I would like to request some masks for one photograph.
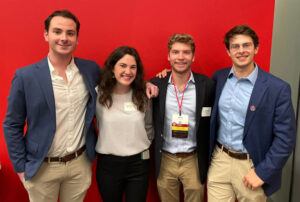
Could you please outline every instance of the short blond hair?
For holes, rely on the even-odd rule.
[[[192,36],[188,34],[184,34],[176,33],[177,34],[173,34],[170,38],[168,44],[168,50],[170,51],[172,47],[173,44],[176,43],[183,43],[191,46],[192,51],[194,54],[195,50],[195,44],[194,40]]]

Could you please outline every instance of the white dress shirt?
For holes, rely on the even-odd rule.
[[[86,106],[89,98],[89,93],[84,82],[83,78],[78,69],[73,59],[67,67],[66,72],[67,82],[56,72],[48,57],[48,62],[52,83],[54,95],[56,115],[56,130],[52,144],[48,154],[49,157],[60,156],[64,156],[68,154],[76,151],[85,144],[85,135],[84,126],[86,110]]]

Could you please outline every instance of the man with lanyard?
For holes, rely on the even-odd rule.
[[[206,180],[208,165],[209,124],[210,118],[211,108],[213,104],[214,90],[214,84],[210,79],[203,75],[197,74],[191,71],[191,64],[193,63],[195,55],[195,45],[192,37],[187,34],[174,34],[170,39],[168,45],[168,59],[172,68],[171,72],[164,78],[154,78],[150,81],[159,87],[159,95],[153,101],[153,112],[155,135],[155,158],[157,182],[158,190],[160,198],[163,202],[175,202],[179,201],[179,194],[180,182],[183,186],[184,196],[185,202],[200,202],[204,200],[203,195],[203,185]]]
[[[208,202],[214,202],[225,201],[229,202],[242,201],[256,201],[254,202],[266,201],[266,196],[269,196],[280,188],[282,169],[293,149],[295,142],[295,119],[291,99],[291,90],[289,84],[264,71],[255,64],[254,57],[258,52],[259,41],[257,34],[249,27],[244,25],[240,25],[233,28],[226,33],[224,40],[227,50],[227,52],[233,63],[232,67],[217,71],[213,77],[216,82],[216,98],[212,114],[211,121],[210,154],[211,162],[208,175]]]

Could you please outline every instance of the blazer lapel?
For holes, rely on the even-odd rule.
[[[215,103],[217,107],[218,105],[218,103],[223,89],[228,77],[230,70],[231,69],[226,69],[226,70],[222,72],[220,76],[218,76],[217,80],[216,78],[217,83],[216,88],[216,95],[215,99],[216,97]]]
[[[267,86],[265,83],[267,80],[267,79],[264,72],[259,68],[258,69],[258,76],[253,89],[250,99],[247,111],[244,128],[244,139],[247,134],[247,133],[252,121],[256,114],[256,109],[260,108],[261,100],[268,87]]]
[[[51,77],[49,68],[47,58],[46,58],[41,61],[41,62],[37,64],[36,73],[36,77],[41,87],[47,103],[49,107],[51,115],[55,118],[56,117],[55,112],[55,105],[53,89]]]
[[[85,119],[86,123],[90,123],[92,120],[94,116],[97,96],[96,90],[92,83],[92,79],[88,73],[85,64],[82,63],[82,60],[75,58],[74,61],[80,72],[84,81],[84,83],[89,93],[90,97],[90,99],[88,99],[86,115],[85,114]]]
[[[164,79],[160,87],[159,88],[160,93],[159,94],[160,110],[160,114],[163,115],[165,114],[166,98],[167,91],[168,85],[168,81],[170,77],[170,74],[168,74],[168,76],[164,78]],[[159,117],[161,118],[161,123],[164,123],[164,116]]]
[[[202,108],[205,97],[205,84],[202,79],[197,76],[196,77],[194,73],[193,74],[195,80],[196,96],[196,122],[195,131],[197,131],[199,126],[201,115]]]
[[[92,97],[93,99],[94,97],[94,93],[92,92],[96,90],[90,85],[89,79],[85,70],[84,66],[80,60],[76,58],[74,58],[74,61],[82,76],[85,84],[89,92]]]
[[[220,75],[218,75],[212,79],[216,82],[216,87],[215,98],[214,105],[212,110],[211,119],[211,126],[212,126],[216,127],[213,129],[216,129],[218,121],[218,105],[221,94],[228,77],[229,71],[230,73],[230,68],[228,68],[221,72],[220,71]]]

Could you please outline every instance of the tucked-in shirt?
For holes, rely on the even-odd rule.
[[[110,154],[118,156],[128,156],[132,155],[137,154],[149,148],[153,138],[152,115],[152,107],[149,105],[147,108],[146,112],[140,112],[132,101],[132,91],[125,94],[112,94],[112,98],[113,102],[112,106],[109,108],[99,103],[99,92],[98,95],[96,107],[96,115],[99,132],[98,140],[96,145],[96,149],[97,153],[104,154]]]
[[[253,88],[257,78],[258,72],[258,68],[256,67],[247,77],[243,78],[237,78],[234,72],[234,68],[232,68],[228,76],[220,97],[218,105],[219,113],[219,120],[218,141],[226,147],[232,150],[240,152],[247,152],[247,151],[243,144],[243,137],[245,120],[249,103]]]
[[[172,137],[172,132],[171,128],[172,122],[172,118],[173,114],[179,114],[179,110],[178,103],[176,96],[176,92],[171,81],[172,74],[170,77],[168,83],[166,98],[165,109],[164,125],[163,138],[164,139],[163,146],[163,150],[171,153],[188,152],[192,152],[197,147],[195,130],[196,116],[196,95],[195,82],[192,72],[186,87],[182,93],[177,90],[178,100],[180,101],[183,95],[182,108],[182,114],[188,115],[188,138],[180,138]]]
[[[67,82],[56,72],[48,57],[48,62],[52,83],[54,95],[55,104],[56,120],[56,130],[52,144],[50,149],[47,155],[52,157],[57,156],[63,156],[76,151],[85,144],[85,135],[84,126],[87,102],[89,98],[89,93],[85,85],[83,78],[78,69],[73,59],[67,67],[66,72]]]

